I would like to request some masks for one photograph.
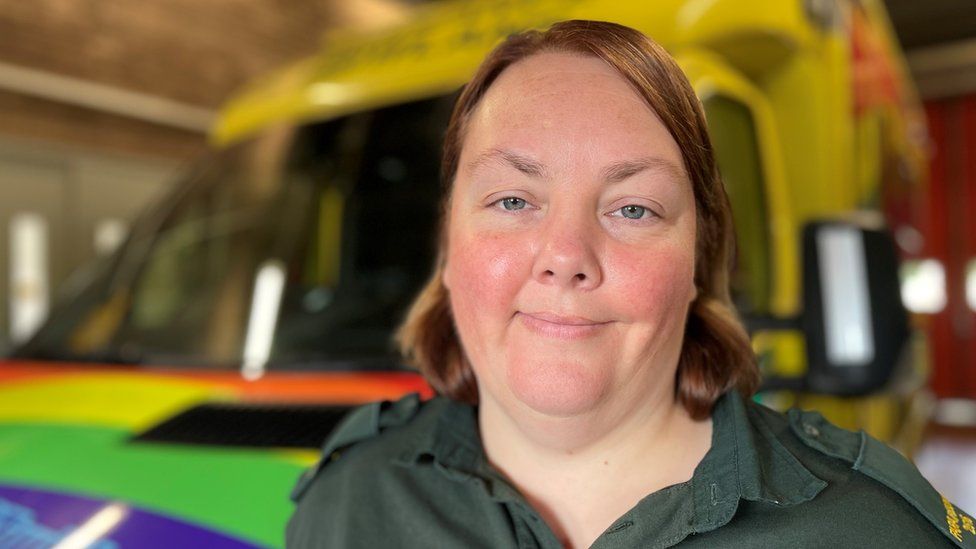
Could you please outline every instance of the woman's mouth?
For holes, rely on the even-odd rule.
[[[567,340],[580,339],[594,335],[606,326],[609,322],[596,321],[588,318],[576,316],[566,316],[545,312],[526,312],[518,311],[516,316],[529,330],[541,336],[550,338]]]

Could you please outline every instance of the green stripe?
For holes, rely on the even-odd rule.
[[[277,457],[273,451],[248,450],[126,442],[129,433],[120,429],[38,424],[0,424],[0,482],[38,487],[125,501],[146,509],[206,526],[243,539],[274,547],[283,546],[285,523],[293,510],[288,495],[302,468],[299,464]]]

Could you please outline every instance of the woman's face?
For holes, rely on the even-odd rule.
[[[473,112],[464,141],[448,215],[448,249],[444,277],[460,339],[477,378],[482,402],[493,400],[505,408],[526,407],[545,415],[567,417],[615,406],[628,406],[646,399],[672,395],[688,306],[694,298],[695,202],[677,145],[656,115],[619,74],[597,58],[558,53],[536,54],[504,70]]]

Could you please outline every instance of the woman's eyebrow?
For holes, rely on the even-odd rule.
[[[621,182],[643,171],[659,171],[669,178],[675,180],[685,179],[685,174],[683,169],[671,161],[660,157],[646,157],[638,159],[615,162],[605,167],[602,171],[603,180],[611,184]],[[549,179],[548,171],[542,163],[529,157],[504,149],[493,148],[484,152],[469,164],[469,169],[473,171],[482,166],[494,162],[498,162],[509,165],[525,175],[538,179]]]
[[[603,179],[608,183],[618,183],[644,171],[655,171],[662,172],[665,176],[678,181],[685,179],[685,174],[683,169],[671,161],[660,157],[645,157],[640,159],[616,162],[609,165],[602,170]]]
[[[469,164],[469,169],[473,171],[479,167],[488,163],[500,161],[509,165],[524,174],[531,177],[539,179],[544,179],[548,177],[547,171],[541,163],[529,157],[504,149],[495,149],[493,148],[481,154]]]

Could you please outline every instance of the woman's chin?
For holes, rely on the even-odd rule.
[[[509,388],[514,397],[527,407],[539,414],[556,417],[570,417],[582,415],[594,409],[605,399],[607,390],[610,384],[610,372],[606,370],[587,368],[577,363],[561,363],[553,361],[542,365],[521,362],[509,365],[507,379]]]

